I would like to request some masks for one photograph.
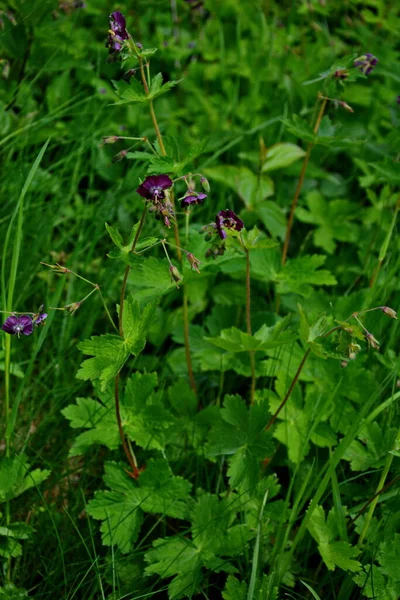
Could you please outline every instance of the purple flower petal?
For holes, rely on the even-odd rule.
[[[12,316],[8,317],[2,327],[3,330],[11,335],[18,335],[18,336],[22,334],[27,336],[33,333],[33,323],[31,317],[26,315],[20,316],[10,315]]]
[[[164,190],[171,188],[173,186],[173,182],[168,175],[163,174],[163,175],[148,176],[145,180],[136,190],[137,193],[143,197],[149,200],[157,201],[165,198],[165,194]]]
[[[46,313],[42,313],[37,316],[38,317],[34,320],[34,324],[37,325],[39,325],[41,323],[47,318],[48,314]]]
[[[219,212],[216,216],[215,223],[218,234],[222,239],[226,239],[226,229],[232,229],[237,231],[241,231],[244,227],[244,223],[232,210],[227,209]]]
[[[183,198],[181,204],[182,208],[188,207],[192,204],[201,204],[206,197],[207,199],[207,194],[203,193],[198,193],[200,194],[191,194]]]

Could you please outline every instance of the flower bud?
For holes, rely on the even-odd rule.
[[[396,319],[397,319],[397,314],[392,308],[385,306],[383,307],[382,308],[382,312],[383,312],[388,316],[391,318]]]
[[[191,266],[192,270],[196,270],[199,274],[200,273],[199,268],[200,262],[192,253],[188,253],[187,252],[186,257],[189,262]]]
[[[81,302],[75,302],[65,306],[64,309],[68,311],[70,314],[74,314],[80,307],[81,306]]]
[[[101,145],[109,144],[113,144],[117,142],[119,140],[119,136],[113,135],[115,136],[106,136],[102,138],[102,143]]]
[[[335,71],[334,76],[339,79],[347,79],[349,75],[349,73],[347,69],[339,69]]]
[[[175,266],[171,264],[169,268],[172,282],[175,282],[177,288],[179,289],[179,285],[178,284],[182,279],[182,278],[178,270]]]
[[[346,360],[342,360],[340,364],[341,368],[346,368],[348,365],[348,361]]]
[[[343,101],[339,101],[339,105],[347,111],[353,113],[354,111],[350,105]]]
[[[367,333],[366,336],[367,341],[370,346],[374,349],[379,349],[380,345],[379,343],[373,335],[372,333]]]
[[[122,161],[126,156],[128,152],[128,150],[122,150],[113,157],[112,161],[113,163]]]
[[[201,185],[204,190],[205,190],[208,194],[210,190],[210,186],[208,181],[203,175],[200,180]]]

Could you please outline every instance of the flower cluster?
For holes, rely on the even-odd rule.
[[[239,232],[245,227],[243,222],[231,209],[224,209],[216,214],[215,221],[203,227],[201,231],[206,233],[206,239],[209,241],[213,241],[212,247],[206,252],[206,257],[211,257],[215,259],[218,255],[223,255],[225,250],[225,239],[226,241],[228,231],[235,232]],[[215,243],[215,236],[218,236],[219,240]]]
[[[21,334],[27,336],[31,335],[34,329],[34,326],[38,326],[45,321],[47,317],[47,313],[42,313],[40,312],[31,316],[29,315],[24,315],[18,316],[14,314],[8,317],[2,326],[2,330],[11,335],[17,335],[19,338]]]
[[[140,186],[136,190],[137,193],[151,203],[150,212],[156,212],[158,218],[163,218],[164,224],[168,227],[170,227],[170,219],[173,219],[174,213],[172,204],[168,197],[168,191],[173,187],[173,182],[168,175],[162,175],[148,176]]]

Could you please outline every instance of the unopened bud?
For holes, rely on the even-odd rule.
[[[205,190],[208,194],[210,190],[210,186],[208,181],[203,175],[200,180],[201,185],[204,190]]]
[[[128,150],[122,150],[113,157],[112,161],[113,163],[122,161],[126,156],[128,152]]]
[[[199,274],[200,273],[199,268],[200,262],[192,253],[188,253],[187,252],[186,257],[189,262],[191,266],[192,270],[196,270]]]
[[[347,111],[353,113],[354,113],[354,111],[350,105],[343,101],[339,101],[339,105]]]
[[[346,79],[349,75],[348,70],[346,69],[339,69],[335,71],[334,76],[339,79]]]
[[[346,360],[342,360],[340,364],[341,368],[346,368],[348,365],[348,361]]]
[[[350,352],[349,355],[349,360],[351,360],[351,361],[356,359],[356,355],[357,356],[355,352]]]
[[[115,136],[107,136],[102,138],[102,143],[101,145],[109,144],[113,144],[117,142],[120,139],[119,136],[113,135]]]
[[[383,307],[382,308],[382,312],[383,312],[388,316],[391,318],[396,319],[397,319],[397,314],[392,308],[385,306]]]
[[[178,270],[175,266],[171,264],[169,268],[172,282],[175,282],[177,288],[179,289],[179,285],[178,284],[182,279],[182,278]]]
[[[379,349],[380,345],[379,343],[373,335],[372,333],[367,333],[366,336],[367,341],[370,346],[375,349]]]

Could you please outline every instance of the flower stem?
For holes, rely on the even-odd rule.
[[[246,326],[248,335],[252,336],[251,317],[251,283],[250,260],[250,253],[248,249],[243,244],[243,248],[245,253],[246,261]],[[255,360],[255,352],[251,350],[249,352],[251,375],[250,403],[253,404],[254,400],[256,385]]]
[[[294,216],[294,214],[297,204],[299,196],[303,186],[305,175],[313,146],[313,143],[309,143],[304,159],[298,182],[295,191],[290,210],[287,226],[285,240],[283,248],[281,261],[283,266],[286,262]],[[319,129],[320,125],[325,109],[327,101],[327,98],[321,98],[318,95],[317,102],[322,100],[320,108],[313,130],[314,134],[317,134]]]
[[[184,333],[185,355],[191,388],[197,396],[197,390],[193,372],[190,347],[189,325],[188,306],[188,300],[185,282],[183,285],[183,317]],[[166,156],[167,155],[162,136],[158,123],[154,108],[153,101],[149,99],[149,106],[150,114],[162,156]],[[173,225],[178,260],[182,265],[182,255],[179,230],[175,219]],[[142,82],[146,95],[149,95],[149,88],[148,83],[144,69],[143,60],[136,50],[138,58]],[[175,212],[174,193],[171,191],[170,197],[171,203]]]
[[[306,362],[311,351],[310,347],[305,353],[299,366],[289,388],[284,398],[276,411],[268,423],[265,429],[267,431],[272,427],[276,420],[279,414],[284,407],[290,397],[293,390],[298,380],[302,370]]]

